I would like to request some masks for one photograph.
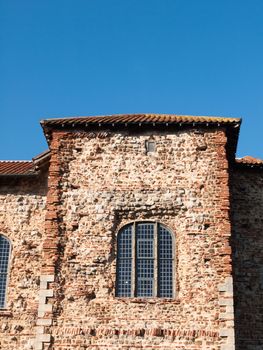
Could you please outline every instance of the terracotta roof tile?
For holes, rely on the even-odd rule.
[[[246,156],[242,158],[237,158],[236,161],[238,164],[242,164],[252,166],[263,166],[263,160],[261,159],[255,158],[250,156]]]
[[[0,175],[29,175],[34,173],[35,167],[34,163],[31,161],[0,161]]]
[[[118,128],[136,128],[140,127],[147,128],[151,128],[155,126],[164,127],[174,126],[175,127],[218,127],[223,126],[227,128],[227,136],[229,140],[228,145],[228,151],[234,156],[236,149],[240,125],[241,125],[241,118],[212,117],[208,116],[195,116],[183,115],[161,114],[121,114],[119,115],[93,116],[84,116],[49,119],[42,120],[41,123],[45,136],[49,145],[50,145],[53,130],[85,129],[84,130],[95,128],[96,129],[105,127],[113,129]]]
[[[36,156],[31,160],[33,161],[0,161],[0,176],[11,176],[32,175],[37,175],[41,169],[45,168],[49,163],[50,155],[50,151],[48,150],[46,151],[41,153]]]
[[[174,124],[191,124],[193,123],[214,125],[219,123],[228,125],[237,124],[241,124],[241,119],[237,118],[210,117],[196,116],[187,116],[164,114],[123,114],[121,115],[97,116],[76,117],[49,119],[42,120],[41,123],[44,127],[47,126],[52,127],[64,125],[65,126],[73,126],[103,124],[129,124],[129,125],[142,123],[143,124],[148,124],[152,123],[163,124],[169,123]]]

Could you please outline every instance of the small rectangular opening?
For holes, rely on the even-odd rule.
[[[148,140],[145,142],[146,152],[149,153],[155,152],[155,147],[156,149],[155,142],[153,141],[148,141]]]

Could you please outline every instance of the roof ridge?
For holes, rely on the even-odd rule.
[[[192,119],[196,118],[205,119],[212,119],[211,121],[217,120],[237,122],[241,122],[241,118],[228,117],[220,116],[216,116],[206,115],[208,116],[200,115],[185,115],[175,114],[149,113],[128,113],[124,114],[120,114],[98,115],[94,115],[80,116],[74,115],[76,116],[68,116],[64,117],[50,118],[44,119],[40,121],[41,124],[45,124],[47,122],[57,121],[62,120],[77,119],[98,118],[103,118],[114,117],[118,118],[123,117],[123,118],[128,117],[150,117],[148,118],[155,117],[170,117],[186,119]]]

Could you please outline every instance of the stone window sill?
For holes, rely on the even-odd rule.
[[[11,317],[12,316],[12,312],[10,310],[6,309],[0,309],[0,316]]]

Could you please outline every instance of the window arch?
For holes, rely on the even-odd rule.
[[[8,239],[2,235],[0,235],[0,308],[4,308],[6,303],[7,282],[8,278],[8,269],[9,265],[10,249],[11,245]]]
[[[164,226],[155,222],[137,222],[124,226],[119,232],[117,242],[117,261],[116,296],[121,297],[159,297],[172,298],[174,294],[174,235]]]

